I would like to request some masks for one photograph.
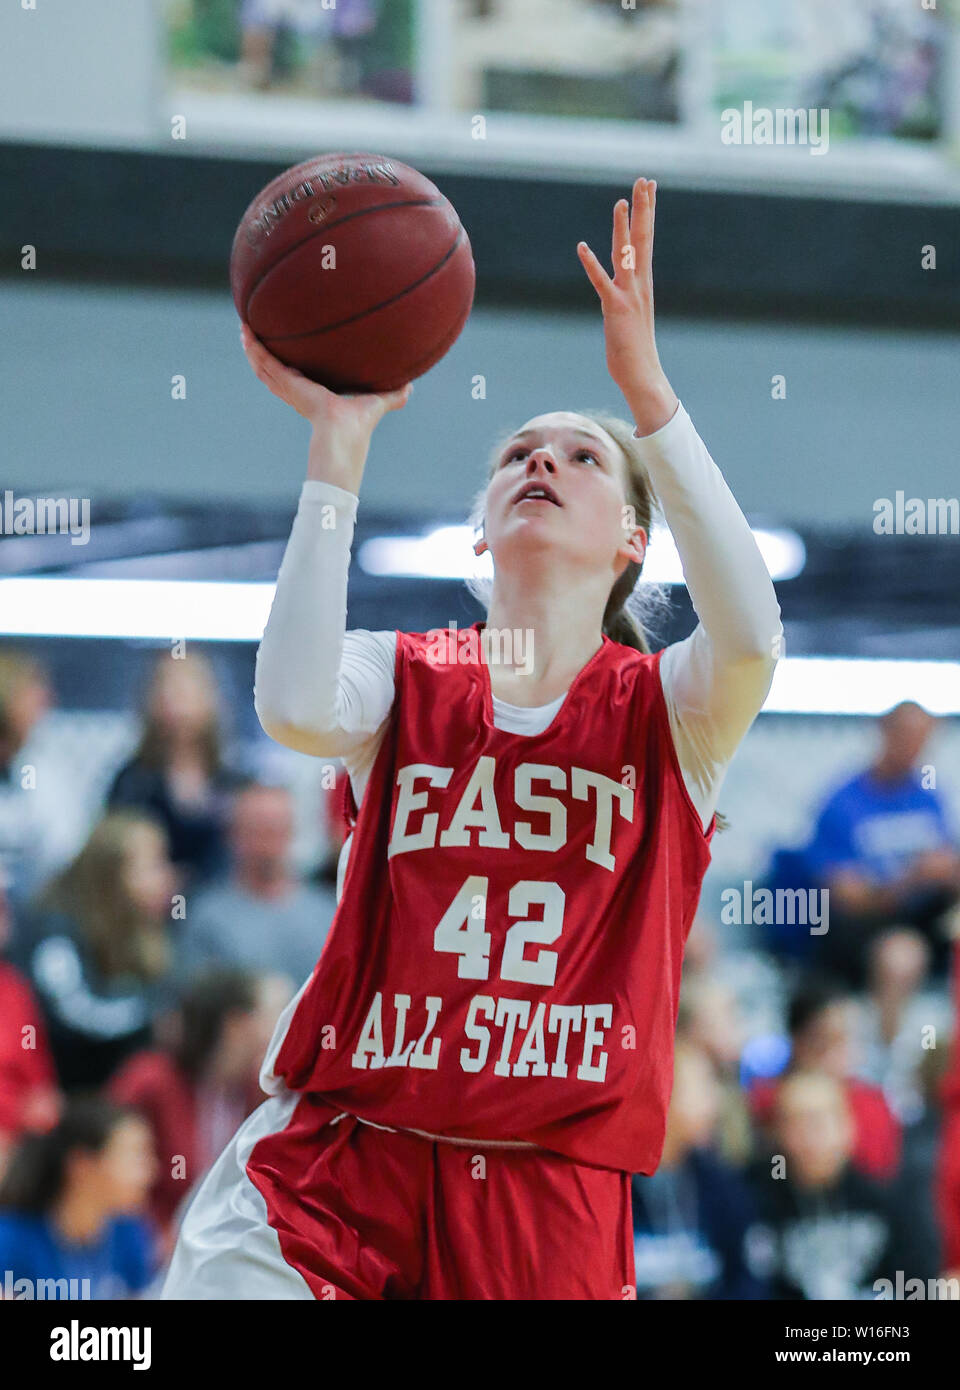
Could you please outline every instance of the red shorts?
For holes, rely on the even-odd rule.
[[[407,1132],[381,1129],[339,1112],[319,1097],[303,1096],[282,1129],[256,1140],[245,1163],[246,1176],[262,1196],[285,1263],[298,1272],[316,1299],[526,1300],[621,1300],[635,1297],[630,1176],[620,1171],[589,1167],[543,1151],[436,1142]]]

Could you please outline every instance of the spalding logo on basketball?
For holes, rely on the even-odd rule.
[[[248,207],[235,234],[229,268],[236,311],[274,356],[338,393],[392,391],[424,373],[444,355],[460,334],[472,305],[476,277],[470,244],[455,209],[430,180],[406,164],[379,155],[335,153],[314,158],[287,170],[267,185]]]

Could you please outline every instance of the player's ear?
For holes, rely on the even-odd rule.
[[[625,533],[624,542],[617,554],[624,555],[629,563],[643,564],[643,562],[648,540],[647,532],[641,526]]]
[[[481,524],[478,536],[474,543],[474,551],[477,557],[490,549],[484,537],[483,528]]]

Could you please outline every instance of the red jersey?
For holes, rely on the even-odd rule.
[[[673,1051],[683,951],[708,863],[715,821],[705,833],[679,768],[660,681],[660,654],[647,656],[607,638],[575,679],[551,725],[535,736],[511,734],[494,727],[490,681],[477,622],[469,629],[397,634],[394,705],[355,822],[342,895],[317,967],[280,1026],[264,1067],[264,1085],[279,1077],[289,1089],[319,1093],[339,1109],[375,1123],[462,1139],[527,1142],[597,1166],[649,1174],[659,1162],[672,1083]]]

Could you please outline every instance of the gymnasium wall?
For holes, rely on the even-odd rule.
[[[10,0],[0,8],[0,53],[3,59],[0,87],[0,130],[4,137],[31,140],[69,136],[72,142],[138,146],[156,139],[160,125],[158,110],[163,88],[161,12],[155,0],[97,0],[95,7],[83,0]]]
[[[22,493],[54,488],[68,495],[130,497],[143,492],[187,498],[295,500],[305,465],[308,427],[254,380],[240,351],[236,315],[227,292],[52,283],[39,270],[0,282],[6,332],[0,338],[0,380],[5,388],[3,482]],[[919,328],[662,317],[657,326],[664,365],[746,512],[775,521],[871,527],[873,499],[907,487],[913,495],[940,496],[956,468],[955,395],[960,332]],[[404,415],[386,419],[378,432],[364,487],[367,505],[412,516],[464,511],[481,476],[486,447],[502,428],[552,408],[623,407],[606,371],[599,311],[477,308],[451,354],[420,382]],[[186,399],[171,399],[171,378],[186,377]],[[772,399],[773,375],[785,377],[786,399]],[[480,376],[486,399],[474,399]]]

